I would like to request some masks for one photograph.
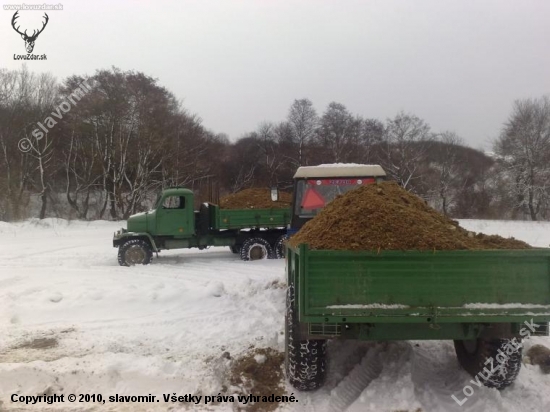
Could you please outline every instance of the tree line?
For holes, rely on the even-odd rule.
[[[505,218],[540,220],[550,218],[550,97],[518,100],[494,142],[492,152],[486,153],[466,146],[462,138],[452,131],[433,131],[426,121],[410,113],[401,112],[383,121],[353,114],[342,103],[332,102],[320,114],[309,99],[297,99],[291,103],[284,121],[265,121],[232,143],[224,133],[216,134],[203,126],[199,117],[185,110],[175,96],[155,79],[143,73],[116,69],[100,70],[88,77],[75,75],[58,82],[52,75],[32,73],[24,66],[21,70],[0,70],[0,220],[7,221],[28,218],[53,216],[82,219],[124,219],[151,206],[158,191],[169,186],[185,186],[203,194],[214,181],[223,195],[251,187],[278,187],[283,190],[291,190],[293,174],[298,166],[328,163],[376,163],[382,165],[391,179],[425,199],[443,214],[458,218]],[[88,87],[85,93],[76,93],[84,82]]]

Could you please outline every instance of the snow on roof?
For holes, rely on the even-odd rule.
[[[316,166],[306,166],[309,167],[314,167],[312,168],[319,167],[336,167],[340,168],[342,167],[344,168],[362,166],[378,166],[376,165],[371,165],[352,163],[333,163],[331,164],[323,164]]]
[[[382,176],[386,176],[386,174],[382,167],[378,165],[373,165],[349,163],[336,163],[332,164],[324,164],[316,166],[305,166],[299,167],[293,178],[312,178],[335,177],[359,177]]]
[[[168,195],[175,196],[189,194],[193,194],[192,190],[186,188],[170,187],[171,188],[164,189],[163,194]]]

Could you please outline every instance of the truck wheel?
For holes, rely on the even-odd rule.
[[[276,258],[280,259],[284,259],[285,257],[285,246],[286,242],[289,238],[290,237],[286,234],[280,236],[279,237],[276,241],[274,249]]]
[[[489,388],[504,389],[513,383],[520,371],[522,358],[522,346],[516,349],[512,350],[512,348],[517,348],[511,343],[512,339],[479,339],[475,340],[455,340],[454,343],[458,360],[461,366],[474,377],[478,376],[480,381]],[[517,343],[522,341],[516,339]]]
[[[271,247],[268,241],[259,237],[254,238],[250,238],[245,241],[240,249],[241,259],[245,261],[250,261],[270,258],[273,252]]]
[[[231,252],[235,254],[239,254],[241,249],[241,247],[234,245],[236,246],[230,246],[230,248]]]
[[[146,265],[150,263],[152,259],[152,251],[151,247],[149,243],[141,239],[131,239],[122,244],[119,248],[118,255],[118,261],[121,266],[131,266],[141,264]]]
[[[326,340],[300,340],[299,334],[297,318],[294,308],[294,286],[290,285],[287,291],[287,303],[285,323],[285,366],[287,378],[292,386],[296,389],[302,391],[311,391],[320,388],[324,383],[326,371]]]

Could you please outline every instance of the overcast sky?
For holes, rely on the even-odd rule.
[[[60,79],[72,74],[93,74],[96,69],[116,66],[124,70],[138,70],[155,77],[178,97],[189,112],[198,114],[207,128],[217,133],[226,132],[233,141],[265,120],[279,121],[284,119],[294,99],[308,97],[321,115],[330,101],[342,102],[354,114],[384,120],[402,110],[424,118],[436,132],[454,130],[473,147],[488,147],[508,116],[514,99],[536,97],[550,93],[550,1],[546,0],[413,0],[363,0],[272,0],[88,1],[61,0],[63,11],[49,11],[50,23],[36,41],[34,54],[47,53],[47,61],[29,61],[29,70],[50,72]],[[11,26],[12,11],[0,10],[0,67],[12,69],[21,67],[21,61],[14,61],[13,54],[25,54],[24,42]],[[41,12],[22,11],[21,27],[40,27]],[[25,4],[60,4],[51,0],[24,0]],[[17,4],[17,0],[1,0],[3,4]]]

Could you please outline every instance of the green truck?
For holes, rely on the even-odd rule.
[[[269,208],[265,209],[222,209],[217,205],[210,203],[203,203],[197,211],[194,210],[194,194],[191,190],[182,188],[172,188],[162,191],[152,211],[132,215],[127,222],[127,229],[121,229],[114,234],[113,246],[118,248],[118,261],[120,265],[125,266],[151,263],[153,254],[164,250],[190,248],[204,249],[210,246],[230,246],[232,253],[239,253],[242,260],[252,260],[276,257],[282,253],[283,242],[286,237],[286,228],[290,221],[290,209]]]
[[[306,243],[293,247],[286,245],[286,269],[288,286],[286,311],[285,366],[288,379],[296,389],[305,391],[318,389],[323,383],[327,366],[326,343],[332,339],[356,339],[370,341],[409,340],[454,340],[456,354],[462,367],[486,386],[501,389],[511,384],[519,373],[522,355],[521,339],[534,335],[548,336],[548,323],[550,319],[550,249],[461,251],[354,251],[310,250]],[[315,176],[320,180],[333,178],[333,176]],[[295,199],[294,214],[299,210]]]

